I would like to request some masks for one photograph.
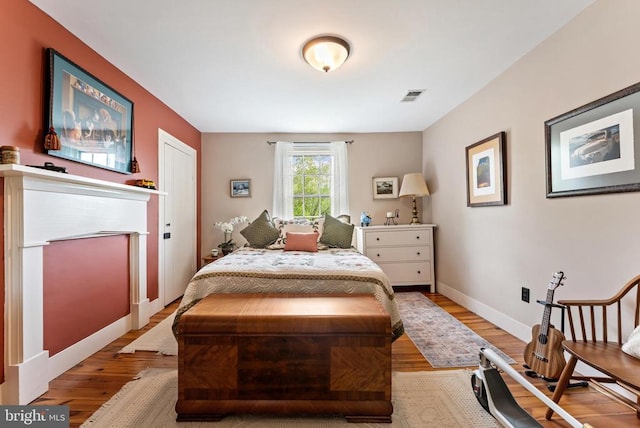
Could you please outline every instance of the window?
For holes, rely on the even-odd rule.
[[[274,166],[274,185],[273,216],[287,219],[298,218],[312,219],[328,214],[336,216],[343,214],[348,214],[348,180],[345,142],[319,143],[293,143],[277,142]]]
[[[332,157],[327,154],[294,154],[292,159],[293,165],[293,218],[301,218],[314,219],[331,213],[331,181]]]

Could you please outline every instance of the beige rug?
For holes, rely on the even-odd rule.
[[[178,345],[171,328],[175,315],[175,311],[147,332],[120,350],[119,353],[133,353],[136,351],[157,351],[158,354],[169,355],[178,355]]]
[[[155,428],[181,427],[190,428],[208,427],[227,428],[289,428],[380,427],[425,428],[472,427],[476,428],[501,426],[479,404],[472,393],[470,381],[471,370],[452,370],[428,372],[394,372],[392,381],[394,413],[392,424],[349,424],[342,418],[296,418],[244,416],[229,416],[218,422],[176,422],[175,403],[177,399],[177,369],[151,369],[144,371],[138,375],[137,379],[127,384],[86,422],[81,427],[104,427],[114,428],[118,427]]]

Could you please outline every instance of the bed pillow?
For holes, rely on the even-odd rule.
[[[301,219],[285,220],[278,218],[274,218],[273,222],[275,226],[279,231],[279,236],[273,244],[269,246],[269,249],[283,249],[286,243],[287,238],[286,237],[287,232],[304,233],[317,233],[319,237],[322,232],[322,223],[324,222],[319,219],[312,221]]]
[[[318,252],[318,232],[310,233],[306,233],[286,232],[286,241],[284,251],[295,251]]]
[[[248,242],[251,247],[258,248],[264,248],[273,243],[278,239],[279,233],[278,229],[272,224],[268,211],[264,210],[259,216],[240,232],[242,235]]]
[[[352,244],[354,226],[343,222],[329,215],[326,215],[322,234],[320,238],[320,242],[329,246],[329,247],[350,248]]]
[[[637,326],[631,334],[628,340],[622,347],[623,352],[627,353],[627,354],[640,359],[640,326]]]

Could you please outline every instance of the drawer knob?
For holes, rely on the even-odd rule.
[[[378,237],[375,239],[378,241],[381,239]]]
[[[418,251],[417,254],[419,256],[422,254]]]
[[[419,274],[421,274],[421,271],[419,270],[416,272]]]
[[[378,252],[377,257],[380,257],[380,254]]]
[[[417,238],[419,241],[420,237],[421,236],[416,236],[416,240]]]

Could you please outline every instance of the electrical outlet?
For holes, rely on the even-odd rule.
[[[525,287],[522,287],[521,292],[521,300],[527,303],[531,302],[530,301],[530,289]]]

